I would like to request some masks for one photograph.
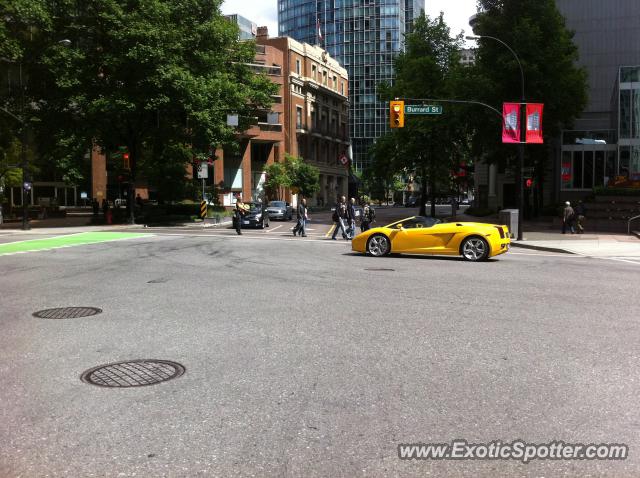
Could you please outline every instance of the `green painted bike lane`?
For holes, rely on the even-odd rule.
[[[29,252],[43,251],[61,248],[100,243],[120,240],[133,239],[151,236],[149,234],[118,232],[83,232],[85,233],[72,234],[40,239],[29,240],[0,244],[0,256],[5,255]]]

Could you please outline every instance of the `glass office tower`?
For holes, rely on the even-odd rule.
[[[377,101],[377,86],[382,82],[393,82],[393,59],[402,50],[404,35],[410,29],[414,19],[424,10],[424,0],[278,0],[279,36],[289,36],[299,41],[322,46],[347,69],[349,75],[350,133],[353,149],[353,164],[356,169],[364,169],[370,159],[367,151],[376,138],[388,131],[388,108],[385,102]]]

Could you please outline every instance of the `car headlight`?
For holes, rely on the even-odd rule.
[[[262,216],[262,214],[256,214],[255,217],[256,220],[260,220]]]

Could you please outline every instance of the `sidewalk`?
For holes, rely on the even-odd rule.
[[[629,257],[640,258],[640,239],[635,236],[607,234],[562,234],[556,231],[542,232],[527,232],[525,224],[523,241],[512,241],[512,246],[516,247],[540,250],[552,252],[558,252],[583,255],[593,257]]]
[[[558,253],[576,254],[593,257],[609,257],[640,258],[640,239],[634,235],[604,233],[562,234],[560,230],[549,222],[541,221],[525,221],[523,226],[524,236],[524,241],[512,240],[511,247],[530,249]],[[464,215],[459,215],[456,220],[468,222],[476,222],[497,223],[497,216],[483,217],[476,217]]]

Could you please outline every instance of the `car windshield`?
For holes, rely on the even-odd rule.
[[[406,229],[411,228],[426,228],[443,222],[439,219],[431,217],[419,216],[416,216],[408,218],[392,223],[384,227],[391,228],[396,228],[400,224],[402,224],[402,227]]]
[[[262,204],[260,203],[250,203],[250,211],[261,211],[262,209]]]
[[[285,202],[283,201],[272,201],[269,203],[269,207],[285,208]]]

